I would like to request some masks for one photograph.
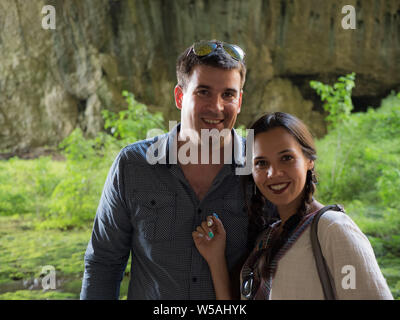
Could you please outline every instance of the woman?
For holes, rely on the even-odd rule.
[[[242,268],[241,277],[241,291],[243,299],[325,299],[317,269],[310,238],[310,225],[314,217],[324,206],[313,198],[316,180],[314,168],[316,157],[316,152],[312,136],[305,125],[298,118],[285,113],[277,112],[260,117],[250,128],[254,130],[253,165],[252,174],[248,179],[253,191],[249,212],[250,216],[249,235],[250,240],[255,239],[254,234],[259,233],[253,250]],[[393,299],[389,289],[376,261],[372,248],[367,238],[350,218],[344,212],[329,210],[322,215],[318,224],[318,237],[324,258],[327,264],[336,299]],[[192,234],[196,247],[208,263],[212,276],[217,299],[231,299],[228,271],[224,256],[226,236],[222,221],[216,216],[210,216]],[[263,217],[262,208],[268,201],[275,205],[279,216],[276,222],[272,217]]]

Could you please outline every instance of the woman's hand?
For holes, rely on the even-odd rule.
[[[221,220],[215,215],[213,216],[208,216],[206,221],[203,221],[192,234],[194,242],[196,247],[200,253],[210,266],[216,264],[221,263],[225,261],[226,233]]]
[[[208,216],[206,221],[203,221],[192,234],[195,245],[200,253],[207,262],[209,266],[213,282],[216,298],[218,300],[227,300],[231,299],[230,280],[225,257],[226,237],[226,233],[222,223],[216,214],[212,216]]]

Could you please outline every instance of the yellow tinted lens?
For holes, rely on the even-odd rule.
[[[215,43],[205,42],[200,42],[195,44],[194,44],[193,48],[194,52],[197,56],[205,56],[209,54],[216,48],[216,44]]]
[[[223,47],[226,52],[231,55],[234,59],[242,61],[244,57],[244,51],[239,47],[235,45],[225,44],[224,43]]]

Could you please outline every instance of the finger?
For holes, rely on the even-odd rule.
[[[217,213],[214,212],[213,215],[208,216],[207,219],[207,223],[210,228],[214,223],[214,219],[215,220],[219,219],[219,215],[218,217]]]
[[[207,233],[212,230],[210,228],[208,225],[208,221],[206,220],[204,221],[202,221],[201,226],[201,227],[205,232],[206,233]]]
[[[208,216],[207,219],[212,219],[213,223],[213,230],[216,232],[223,234],[225,233],[225,230],[222,222],[218,217],[218,215],[214,214],[212,215],[214,216]]]
[[[208,232],[201,227],[203,226],[198,226],[196,229],[197,232],[203,236],[205,236],[207,233]]]
[[[212,230],[208,229],[208,228],[205,221],[204,223],[203,221],[202,225],[197,227],[197,231],[202,234],[203,237],[207,240],[211,240],[214,236],[214,234]]]
[[[208,233],[211,238],[215,235],[217,230],[215,226],[213,217],[209,216],[207,219],[207,226],[208,226],[210,231]]]
[[[204,238],[204,234],[200,232],[196,231],[193,231],[192,233],[192,237],[195,239],[199,239]]]
[[[207,220],[202,222],[201,226],[205,232],[206,236],[207,239],[207,237],[211,239],[214,237],[214,233],[212,229],[208,226],[208,222]]]
[[[214,215],[209,215],[211,216],[207,216],[206,220],[207,222],[207,226],[213,231],[217,231],[218,229],[218,224],[222,224],[218,217],[217,215],[217,217]]]
[[[195,244],[197,246],[202,244],[205,238],[205,236],[203,234],[196,231],[193,231],[192,233],[192,237]]]

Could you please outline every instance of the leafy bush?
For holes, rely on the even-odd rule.
[[[349,116],[353,108],[351,97],[351,92],[355,85],[355,72],[338,78],[338,82],[336,82],[333,86],[327,85],[317,81],[310,81],[310,85],[321,97],[321,99],[324,103],[323,107],[328,113],[326,119],[328,122],[330,128],[334,128],[341,124],[350,118]]]
[[[160,129],[164,132],[163,117],[161,113],[150,114],[147,110],[146,105],[137,102],[132,93],[123,90],[122,94],[125,98],[129,108],[118,113],[107,110],[103,110],[102,112],[105,122],[105,129],[109,129],[112,135],[117,139],[122,140],[122,147],[134,141],[146,139],[148,132],[152,129]]]

